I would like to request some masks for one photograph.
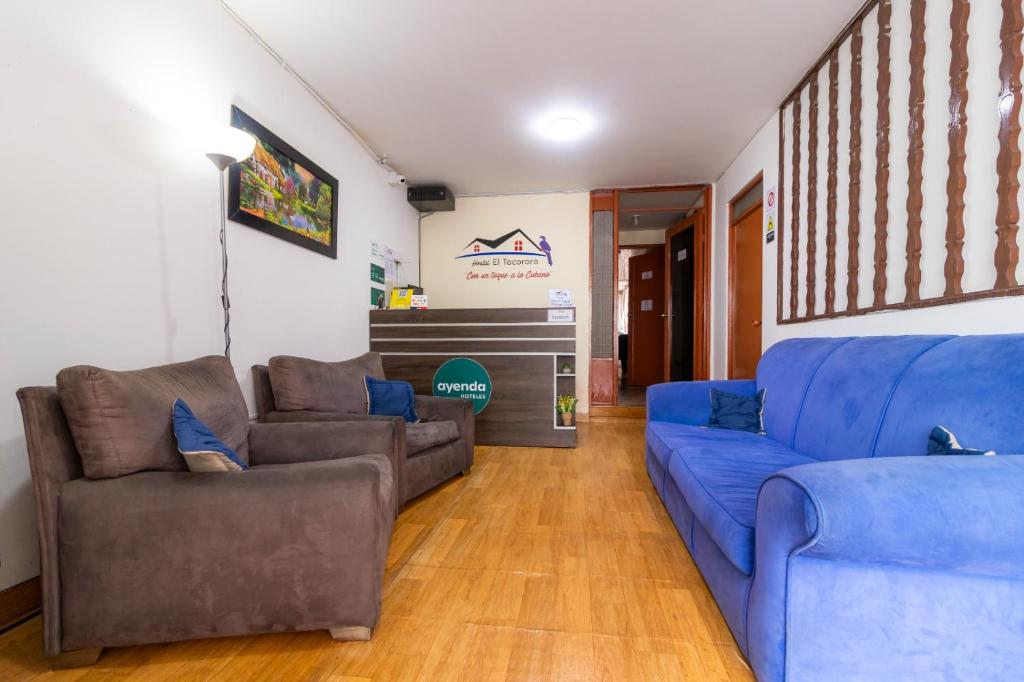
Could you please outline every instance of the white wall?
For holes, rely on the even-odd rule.
[[[337,262],[240,225],[228,223],[234,366],[251,402],[248,366],[281,352],[335,360],[363,352],[368,346],[367,320],[369,243],[378,239],[415,258],[418,216],[354,139],[212,1],[193,0],[159,3],[110,0],[85,3],[56,2],[6,3],[0,30],[0,117],[4,131],[4,162],[0,167],[4,219],[0,232],[0,321],[0,590],[38,574],[32,495],[16,389],[25,385],[51,385],[59,368],[80,362],[115,368],[135,368],[222,352],[217,177],[214,167],[178,133],[178,127],[228,120],[230,104],[235,103],[340,180],[339,257]],[[403,272],[416,280],[415,266]]]
[[[588,192],[457,198],[455,211],[435,213],[422,221],[421,256],[422,283],[432,308],[514,307],[547,308],[550,288],[571,289],[576,307],[577,384],[578,412],[588,412],[589,395],[590,327],[589,259],[590,208]],[[540,278],[480,279],[467,280],[468,273],[483,274],[487,268],[471,268],[466,259],[454,259],[475,237],[496,238],[517,228],[521,229],[536,240],[543,234],[552,247],[553,265],[549,268],[546,263],[535,267],[502,267],[500,272],[523,275],[529,270],[548,273],[549,277]]]
[[[763,245],[763,347],[767,348],[778,341],[792,337],[908,334],[971,334],[1024,332],[1024,300],[1017,296],[903,311],[890,311],[796,324],[780,325],[776,324],[776,305],[777,249],[779,242],[777,238],[773,243]],[[778,184],[778,119],[774,115],[762,128],[716,182],[714,220],[712,279],[712,377],[725,378],[727,374],[728,292],[728,245],[727,202],[759,172],[763,171],[765,192]],[[839,215],[838,224],[844,226],[844,213]],[[968,201],[972,200],[972,189],[968,187]],[[977,258],[988,258],[986,254],[977,254]]]

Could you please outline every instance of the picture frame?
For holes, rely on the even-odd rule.
[[[250,157],[229,167],[228,219],[337,260],[337,233],[339,190],[338,180],[236,106],[231,108],[231,125],[251,133],[257,140],[256,148]]]

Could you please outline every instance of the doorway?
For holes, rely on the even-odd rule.
[[[665,313],[664,286],[664,251],[661,243],[641,246],[619,246],[617,315],[618,319],[617,350],[620,376],[617,404],[621,406],[645,406],[646,387],[661,381],[664,351],[663,320]]]
[[[698,379],[707,377],[708,362],[710,241],[705,207],[711,206],[712,188],[708,185],[682,185],[661,187],[596,190],[591,193],[592,230],[591,235],[591,354],[590,395],[593,415],[642,416],[647,386],[672,379],[671,358],[674,348],[680,367],[673,376]],[[675,282],[685,281],[689,291],[673,291],[670,252],[673,246],[668,233],[684,233],[677,228],[685,222],[690,231],[679,238],[687,252],[682,279],[677,271]],[[675,302],[676,324],[671,316],[672,294],[683,297]]]
[[[729,283],[728,373],[729,379],[754,379],[762,348],[762,287],[763,183],[760,175],[755,178],[729,202],[729,248],[728,261]]]
[[[670,345],[667,361],[667,380],[672,381],[692,381],[694,377],[694,317],[695,305],[694,232],[694,220],[689,220],[670,231],[666,236],[666,271],[668,275],[666,286],[670,303],[667,311]]]

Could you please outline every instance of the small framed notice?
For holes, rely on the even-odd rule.
[[[567,289],[549,289],[549,307],[554,308],[562,308],[573,307],[573,303],[571,291]]]
[[[559,308],[548,309],[547,320],[549,323],[558,322],[570,323],[575,321],[574,316],[575,311],[571,309]]]

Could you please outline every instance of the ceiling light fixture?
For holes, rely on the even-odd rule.
[[[591,118],[581,113],[571,112],[561,112],[553,113],[549,113],[536,119],[532,127],[535,134],[545,139],[556,142],[571,142],[583,137],[595,127]]]

